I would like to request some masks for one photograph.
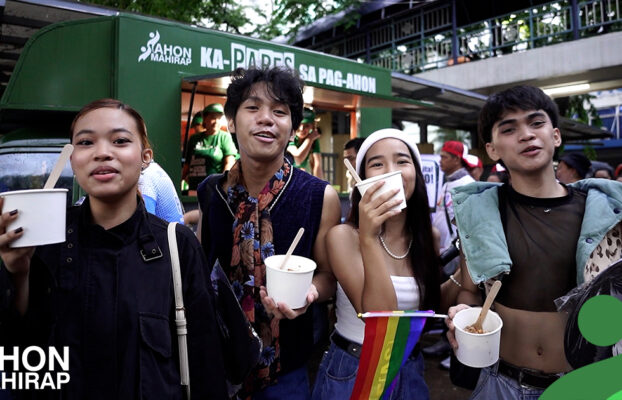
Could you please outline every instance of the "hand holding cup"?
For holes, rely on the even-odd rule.
[[[475,322],[481,311],[481,307],[469,307],[462,304],[450,308],[446,322],[450,329],[447,334],[448,339],[454,350],[457,359],[462,363],[469,366],[477,368],[481,368],[489,366],[495,363],[499,357],[500,339],[503,322],[497,313],[491,311],[487,313],[486,317],[483,322],[483,333],[472,333],[467,331],[466,328]]]
[[[19,217],[19,213],[17,209],[11,210],[5,210],[4,203],[4,198],[0,196],[0,256],[7,271],[15,276],[27,276],[29,271],[30,261],[35,249],[34,247],[25,247],[15,248],[10,246],[13,242],[22,237],[24,233],[22,227],[12,229],[8,229],[8,225],[16,223]]]
[[[285,302],[275,302],[273,298],[269,297],[267,293],[266,287],[262,286],[260,289],[260,298],[267,312],[273,314],[276,319],[294,319],[306,312],[310,304],[317,300],[319,296],[319,294],[315,285],[311,284],[306,294],[306,304],[302,307],[294,309],[290,308]]]

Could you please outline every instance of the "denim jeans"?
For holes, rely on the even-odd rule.
[[[331,342],[329,349],[325,354],[319,368],[312,395],[312,400],[337,400],[350,398],[354,385],[358,368],[359,360]],[[409,358],[401,369],[395,388],[389,399],[402,399],[425,400],[429,399],[429,391],[423,378],[424,366],[423,358],[420,353],[417,357]]]
[[[470,397],[471,400],[537,400],[544,391],[543,389],[539,389],[526,386],[519,385],[517,381],[509,377],[497,372],[498,363],[482,369],[476,386]]]
[[[255,400],[280,400],[284,399],[293,400],[310,400],[310,386],[306,367],[301,367],[278,377],[278,382],[275,384],[267,387],[260,392],[253,394],[252,399]]]

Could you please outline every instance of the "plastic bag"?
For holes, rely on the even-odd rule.
[[[613,346],[597,346],[587,341],[580,332],[578,324],[578,315],[581,308],[588,299],[598,295],[610,295],[622,301],[622,259],[602,271],[592,280],[572,290],[567,294],[555,300],[558,311],[565,312],[569,314],[564,336],[564,347],[567,360],[575,369],[591,363],[617,355],[622,351],[622,341]]]

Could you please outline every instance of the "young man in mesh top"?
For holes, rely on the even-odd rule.
[[[470,274],[462,274],[462,289],[458,297],[459,305],[450,309],[447,323],[450,329],[448,336],[453,347],[457,348],[452,319],[458,311],[471,305],[483,303],[480,288],[494,279],[502,279],[503,285],[493,307],[503,320],[499,362],[483,370],[473,394],[472,399],[495,399],[536,398],[562,374],[572,369],[565,358],[563,338],[567,315],[557,312],[554,300],[578,285],[589,280],[613,262],[613,252],[619,256],[622,201],[622,186],[606,180],[584,180],[566,186],[556,180],[553,162],[555,151],[562,144],[556,104],[537,87],[517,86],[489,97],[480,114],[479,133],[490,158],[505,165],[511,177],[511,185],[478,182],[455,189],[453,193],[454,209],[462,248],[462,265]]]

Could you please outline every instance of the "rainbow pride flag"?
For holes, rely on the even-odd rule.
[[[391,311],[387,312],[371,312],[358,315],[365,319],[365,335],[357,374],[351,400],[372,399],[388,399],[394,387],[396,379],[401,367],[405,363],[419,339],[427,318],[432,317],[445,318],[446,315],[435,314],[434,311]]]

